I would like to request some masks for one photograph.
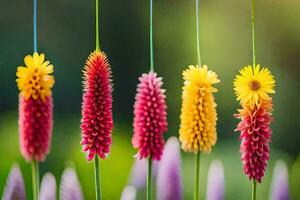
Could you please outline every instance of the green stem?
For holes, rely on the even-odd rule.
[[[194,200],[198,200],[200,199],[199,196],[199,192],[200,176],[200,151],[199,151],[196,156],[196,161],[195,166],[196,164],[195,171],[195,177],[194,182],[195,180],[194,187]]]
[[[197,41],[197,54],[198,66],[201,67],[201,61],[200,46],[200,36],[199,23],[200,25],[199,20],[199,0],[196,0],[196,25]]]
[[[101,190],[100,175],[100,165],[98,155],[95,156],[94,165],[94,169],[95,183],[96,199],[97,200],[101,200]]]
[[[154,71],[154,66],[153,45],[153,19],[152,21],[153,15],[153,4],[152,0],[150,0],[150,31],[149,35],[150,49],[150,71],[154,72],[152,71]]]
[[[148,167],[147,182],[147,200],[151,200],[152,184],[152,162],[151,155],[148,159]]]
[[[252,200],[256,200],[256,190],[257,186],[256,188],[257,184],[255,180],[252,180]]]
[[[98,1],[100,0],[96,0],[96,11],[95,9],[96,17],[96,50],[98,51],[100,50],[99,33],[99,3]]]
[[[33,196],[33,200],[38,200],[39,198],[39,165],[37,161],[33,160],[31,164],[32,174],[32,182]]]
[[[33,36],[34,40],[33,38],[34,49],[34,52],[37,52],[37,47],[38,49],[37,44],[37,0],[34,0],[34,4],[33,11],[34,9],[33,18],[33,32],[34,38]]]
[[[255,40],[255,0],[252,0],[252,5],[251,3],[252,9],[251,21],[252,23],[252,50],[253,62],[253,66],[256,66],[256,55]]]

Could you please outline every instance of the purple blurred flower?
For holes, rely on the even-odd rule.
[[[73,168],[69,167],[64,170],[61,178],[60,187],[60,200],[83,200],[83,197],[80,184],[75,170]]]
[[[121,200],[135,200],[137,195],[137,191],[135,187],[130,185],[126,186],[123,190],[121,197]]]
[[[146,184],[147,174],[147,159],[140,159],[140,156],[137,155],[135,159],[134,164],[131,171],[131,177],[130,175],[129,185],[133,185],[135,188],[140,189],[145,188]],[[153,163],[152,168],[152,173],[153,177],[155,177],[157,172],[158,164],[159,162],[155,160],[153,160],[152,163]]]
[[[40,196],[40,200],[56,200],[56,180],[54,176],[50,173],[47,173],[43,176],[41,184]]]
[[[17,164],[14,164],[11,169],[7,179],[6,185],[4,190],[2,200],[25,200],[26,198],[25,188],[23,179],[22,174]]]
[[[158,167],[157,180],[157,200],[181,200],[182,198],[182,184],[181,169],[181,165],[180,146],[178,141],[176,137],[171,137],[166,143],[163,153],[163,155]]]
[[[218,160],[215,160],[211,163],[208,174],[207,191],[206,200],[223,200],[224,198],[224,171],[223,167],[222,162]]]
[[[270,196],[270,200],[288,200],[290,199],[289,195],[288,176],[288,172],[287,167],[285,162],[280,160],[281,161],[277,161],[274,168],[272,181],[271,185]]]

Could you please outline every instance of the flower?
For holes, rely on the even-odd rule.
[[[270,71],[266,68],[260,68],[260,65],[252,67],[250,66],[244,67],[234,81],[234,88],[237,98],[240,102],[242,109],[238,109],[239,113],[234,116],[242,120],[237,126],[236,130],[241,132],[240,136],[241,144],[240,146],[241,158],[243,164],[244,172],[248,175],[249,179],[260,183],[265,172],[269,158],[270,149],[269,148],[269,142],[271,142],[271,137],[272,131],[270,127],[272,119],[273,104],[272,99],[268,94],[275,93],[274,87],[275,85],[275,81]]]
[[[40,197],[39,199],[42,200],[56,200],[56,181],[54,175],[48,172],[43,177],[41,182]]]
[[[120,199],[123,200],[135,200],[137,195],[137,189],[133,186],[129,185],[124,188]]]
[[[34,160],[43,161],[50,150],[50,146],[52,137],[53,119],[53,103],[51,89],[54,84],[54,79],[52,75],[49,74],[53,72],[53,65],[49,65],[49,61],[45,61],[45,54],[39,54],[35,52],[33,56],[29,55],[24,58],[24,60],[26,67],[21,66],[17,68],[17,84],[20,91],[19,98],[19,128],[21,152],[25,159],[29,161]]]
[[[16,80],[18,87],[21,92],[22,96],[27,100],[31,97],[36,100],[40,98],[44,101],[46,97],[51,96],[51,89],[54,84],[54,77],[49,74],[53,73],[54,69],[53,65],[49,64],[51,62],[45,60],[45,56],[43,53],[39,55],[36,51],[32,56],[28,54],[24,59],[25,66],[18,66],[16,74],[18,78]]]
[[[251,181],[253,179],[260,183],[264,174],[267,166],[267,162],[269,159],[269,154],[270,150],[269,147],[269,143],[271,140],[271,135],[272,131],[270,127],[270,124],[272,120],[271,112],[272,108],[272,101],[262,103],[258,108],[255,104],[254,108],[246,107],[242,110],[240,110],[240,114],[236,115],[236,117],[241,119],[241,121],[238,125],[236,130],[241,132],[240,138],[241,140],[240,151],[242,155],[241,159],[244,167],[244,171],[248,176]]]
[[[73,168],[69,167],[63,171],[60,184],[60,200],[83,200],[83,197],[80,184],[78,179],[77,176],[76,172]]]
[[[167,140],[167,141],[164,149],[162,158],[159,164],[157,178],[157,200],[180,200],[183,198],[182,193],[182,189],[181,166],[180,145],[176,137],[172,137]]]
[[[208,173],[207,189],[206,200],[223,200],[224,198],[224,171],[223,167],[222,162],[218,160],[214,160],[210,165]]]
[[[100,156],[100,158],[105,159],[107,155],[110,151],[110,147],[112,142],[113,116],[112,115],[112,93],[111,72],[110,67],[105,54],[102,52],[96,50],[90,54],[83,72],[84,74],[84,80],[83,85],[84,89],[82,107],[81,133],[82,139],[81,143],[83,146],[83,151],[88,153],[87,160],[92,160],[96,154]]]
[[[2,200],[10,200],[14,199],[21,200],[26,200],[26,196],[24,183],[21,171],[20,170],[18,165],[16,164],[14,164],[11,169],[7,179],[5,187],[3,193]]]
[[[166,110],[167,108],[165,100],[165,90],[160,88],[163,83],[161,77],[157,77],[157,73],[150,72],[147,74],[143,74],[139,79],[140,82],[137,87],[137,93],[135,98],[134,111],[134,120],[133,124],[134,130],[132,141],[133,146],[138,149],[138,154],[140,158],[146,158],[149,156],[155,160],[160,160],[162,154],[164,142],[163,133],[167,131],[167,114]]]
[[[271,186],[270,195],[270,199],[275,200],[289,200],[290,198],[289,192],[288,177],[288,173],[287,166],[285,162],[281,160],[277,161],[274,168],[272,181]]]
[[[217,139],[216,128],[217,114],[216,109],[216,105],[213,94],[218,91],[212,85],[221,81],[218,78],[216,73],[208,69],[206,65],[202,67],[194,66],[190,66],[187,70],[183,71],[183,75],[184,83],[182,95],[181,121],[179,133],[181,134],[179,138],[182,144],[182,148],[184,151],[193,152],[203,151],[204,152],[209,153],[215,144]]]
[[[234,81],[234,88],[237,99],[241,101],[241,104],[247,104],[251,106],[255,106],[254,105],[258,106],[261,102],[261,101],[265,101],[270,100],[270,98],[269,94],[274,93],[275,93],[274,87],[275,85],[275,81],[270,71],[266,68],[265,67],[261,68],[260,65],[258,65],[253,67],[251,66],[247,66],[240,70],[240,74],[236,76],[236,78]]]

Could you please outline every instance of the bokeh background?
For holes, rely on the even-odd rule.
[[[87,163],[80,145],[80,118],[82,69],[88,55],[95,47],[94,32],[94,0],[53,0],[38,2],[38,26],[39,52],[46,52],[46,57],[54,64],[56,84],[53,90],[55,111],[52,150],[46,161],[41,164],[41,173],[52,172],[59,182],[62,170],[71,161],[76,168],[86,199],[94,199],[93,170],[93,163]],[[240,161],[238,133],[233,132],[238,121],[232,117],[238,106],[234,96],[232,82],[239,69],[246,64],[251,64],[250,0],[201,0],[200,20],[202,61],[217,73],[222,82],[217,85],[219,92],[215,95],[218,106],[218,142],[212,153],[201,157],[201,197],[205,198],[205,185],[208,166],[214,158],[222,160],[225,170],[225,199],[250,199],[250,183],[242,171],[242,166]],[[139,75],[149,70],[149,11],[149,2],[137,0],[100,0],[100,46],[107,54],[112,67],[114,84],[114,100],[113,107],[115,124],[112,151],[108,159],[101,163],[103,196],[107,200],[118,200],[123,188],[127,183],[135,151],[131,145],[134,97]],[[258,187],[258,199],[268,199],[272,170],[276,160],[281,159],[287,161],[290,178],[290,191],[294,199],[300,199],[300,160],[298,156],[300,151],[300,116],[299,69],[300,57],[300,0],[265,0],[256,2],[256,25],[257,57],[258,63],[269,67],[276,78],[276,93],[274,97],[274,107],[273,140],[271,144],[271,157],[266,175],[262,183]],[[2,193],[6,177],[13,162],[18,162],[24,175],[29,199],[31,199],[30,167],[22,158],[19,151],[17,120],[18,92],[15,81],[16,67],[23,64],[23,56],[32,53],[33,46],[32,37],[32,0],[1,0],[0,5],[0,113],[0,193]],[[196,41],[194,7],[196,3],[192,0],[154,0],[154,49],[155,69],[164,79],[164,86],[167,90],[169,131],[164,138],[178,135],[182,80],[181,73],[188,65],[196,63]],[[185,199],[192,199],[193,171],[194,156],[182,152],[183,163],[184,195]]]

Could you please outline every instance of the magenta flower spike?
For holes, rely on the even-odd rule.
[[[289,190],[288,177],[288,171],[287,166],[285,162],[280,160],[276,162],[273,172],[270,194],[270,200],[290,200]]]
[[[53,174],[52,174],[48,172],[43,177],[41,182],[40,197],[39,199],[42,200],[56,200],[56,194],[57,190],[56,185],[56,180]]]
[[[26,200],[26,195],[24,183],[22,174],[17,164],[14,164],[11,169],[8,176],[4,190],[2,198],[2,200]]]
[[[149,156],[154,160],[160,160],[162,154],[164,143],[163,133],[167,131],[167,118],[165,96],[165,90],[160,88],[163,83],[161,77],[157,77],[157,73],[150,72],[147,74],[143,74],[139,79],[140,83],[138,84],[134,107],[134,134],[132,139],[132,143],[134,147],[138,149],[138,154],[140,158],[146,158]]]
[[[158,167],[157,182],[157,200],[180,200],[183,198],[182,195],[182,187],[181,166],[180,145],[177,138],[173,137],[171,137],[167,142],[164,149],[162,158],[160,162]]]
[[[223,167],[222,162],[218,160],[214,160],[211,164],[209,168],[207,185],[207,189],[206,200],[224,200],[224,171]]]
[[[63,171],[60,184],[60,200],[83,200],[83,196],[79,180],[78,179],[76,172],[74,169],[69,167],[70,168],[67,168]]]
[[[90,161],[97,155],[104,160],[109,153],[112,142],[113,119],[112,112],[112,92],[111,73],[110,66],[107,59],[106,55],[102,52],[98,51],[93,51],[90,55],[86,63],[84,71],[84,82],[83,80],[84,88],[82,107],[81,132],[82,139],[81,143],[83,147],[83,151],[87,153],[87,160]]]

